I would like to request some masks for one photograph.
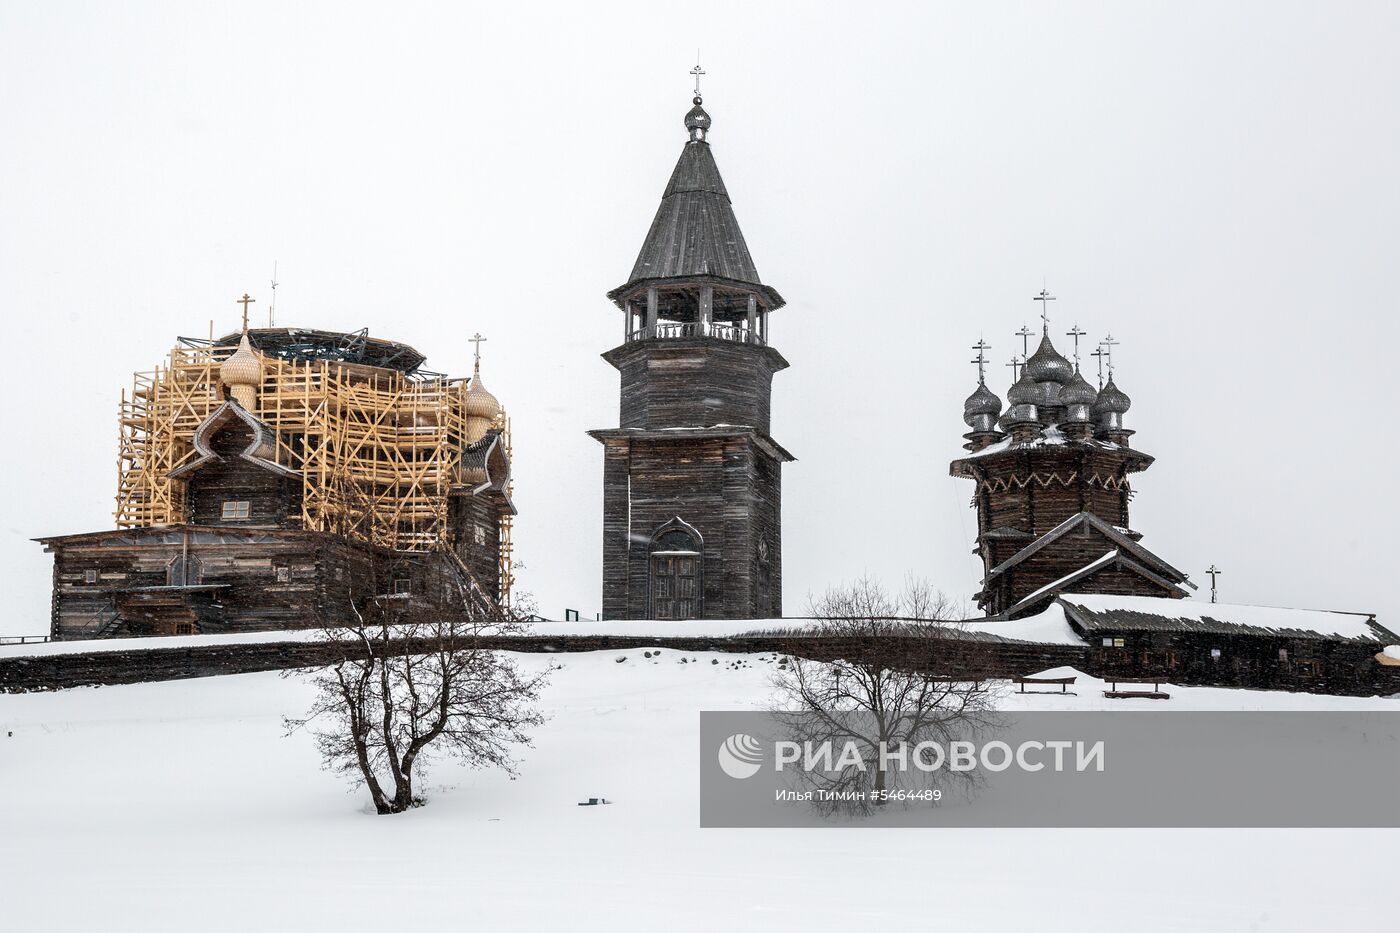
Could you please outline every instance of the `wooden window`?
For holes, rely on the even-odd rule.
[[[291,576],[290,568],[286,566],[278,566],[276,569],[276,578],[277,582],[282,583],[290,582]]]
[[[98,582],[98,571],[93,569],[89,569],[84,572],[84,581],[88,584],[94,584]]]
[[[1289,653],[1287,648],[1280,648],[1278,652],[1278,658],[1280,662],[1287,662],[1289,659]]]
[[[1125,638],[1121,637],[1104,637],[1102,640],[1103,647],[1125,648],[1126,643]]]
[[[175,635],[190,635],[194,634],[194,629],[192,623],[178,623],[175,627]]]
[[[1219,647],[1210,649],[1210,654],[1213,661],[1219,661],[1222,656],[1222,651]]]
[[[227,500],[222,503],[222,519],[228,521],[248,520],[250,516],[250,502],[246,500]]]
[[[409,578],[400,577],[393,580],[392,591],[395,594],[408,594],[411,590],[411,582]]]
[[[484,546],[486,542],[486,530],[485,526],[479,523],[475,523],[473,529],[474,543],[479,546]]]

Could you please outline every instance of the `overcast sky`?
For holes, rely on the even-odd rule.
[[[714,150],[760,274],[789,301],[772,319],[773,341],[793,365],[774,380],[773,436],[799,458],[784,469],[784,606],[799,613],[811,593],[869,570],[895,581],[912,570],[964,598],[978,588],[970,483],[948,478],[947,462],[960,452],[961,402],[976,382],[970,346],[984,333],[1003,364],[1044,280],[1055,295],[1053,330],[1112,331],[1136,445],[1159,459],[1138,481],[1132,517],[1147,546],[1203,583],[1216,562],[1224,601],[1375,611],[1397,624],[1396,375],[1400,238],[1400,7],[1395,4],[663,4],[9,3],[0,6],[0,298],[6,310],[3,581],[8,598],[0,633],[47,631],[51,560],[30,538],[112,526],[117,400],[135,370],[152,368],[180,336],[235,329],[245,289],[266,309],[273,261],[279,263],[278,324],[369,331],[420,348],[432,370],[469,374],[472,332],[485,333],[484,376],[513,416],[521,583],[552,616],[569,607],[595,613],[600,604],[601,448],[583,432],[617,424],[617,373],[597,356],[620,340],[622,315],[603,296],[626,279],[682,144],[696,46],[702,48]],[[1010,370],[996,365],[991,383],[1003,393]]]

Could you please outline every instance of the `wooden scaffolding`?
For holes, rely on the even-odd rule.
[[[264,354],[264,379],[258,394],[256,415],[277,434],[277,462],[299,472],[303,479],[301,527],[330,532],[400,551],[425,552],[447,544],[449,491],[457,480],[465,431],[463,401],[468,379],[425,375],[332,360],[290,361]],[[116,525],[122,528],[181,523],[186,514],[182,482],[170,479],[169,472],[194,458],[193,432],[224,399],[218,367],[236,348],[193,341],[174,347],[166,361],[151,372],[136,374],[130,393],[123,393],[120,405]],[[509,605],[512,575],[511,515],[504,509],[500,520],[500,583],[503,605]],[[498,422],[508,454],[510,449],[509,421],[503,414]]]

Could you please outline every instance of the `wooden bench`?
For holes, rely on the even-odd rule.
[[[1028,685],[1057,685],[1061,687],[1059,694],[1076,695],[1078,694],[1067,690],[1068,685],[1074,684],[1078,678],[1074,676],[1063,677],[1046,678],[1038,677],[1019,677],[1013,678],[1013,682],[1019,685],[1019,692],[1023,694],[1029,692],[1024,688]],[[1052,690],[1033,690],[1029,693],[1056,693]]]
[[[1104,691],[1104,698],[1133,698],[1170,699],[1170,694],[1161,690],[1161,679],[1109,679],[1112,689]],[[1119,684],[1142,687],[1150,684],[1153,688],[1149,690],[1138,689],[1132,690],[1119,690]]]

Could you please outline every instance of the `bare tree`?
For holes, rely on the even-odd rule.
[[[546,721],[534,704],[555,664],[535,674],[524,674],[506,654],[481,645],[481,638],[519,633],[528,605],[509,614],[487,610],[469,594],[438,591],[431,600],[392,595],[350,606],[353,618],[348,624],[323,630],[339,660],[311,675],[317,696],[305,717],[285,720],[289,732],[306,727],[315,737],[324,766],[367,786],[378,814],[400,813],[423,802],[415,790],[415,779],[430,756],[450,756],[475,767],[497,767],[517,775],[513,747],[530,744],[529,731]]]
[[[877,581],[865,578],[832,590],[811,602],[810,657],[791,657],[774,677],[774,712],[797,714],[783,717],[791,739],[804,743],[853,743],[861,750],[861,765],[819,775],[804,775],[805,782],[818,784],[839,799],[854,791],[858,804],[840,808],[864,810],[883,804],[893,782],[881,750],[931,741],[945,744],[986,730],[991,725],[997,691],[986,677],[986,644],[963,628],[961,606],[925,581],[909,578],[900,592],[892,594]],[[970,772],[943,780],[969,780]]]

